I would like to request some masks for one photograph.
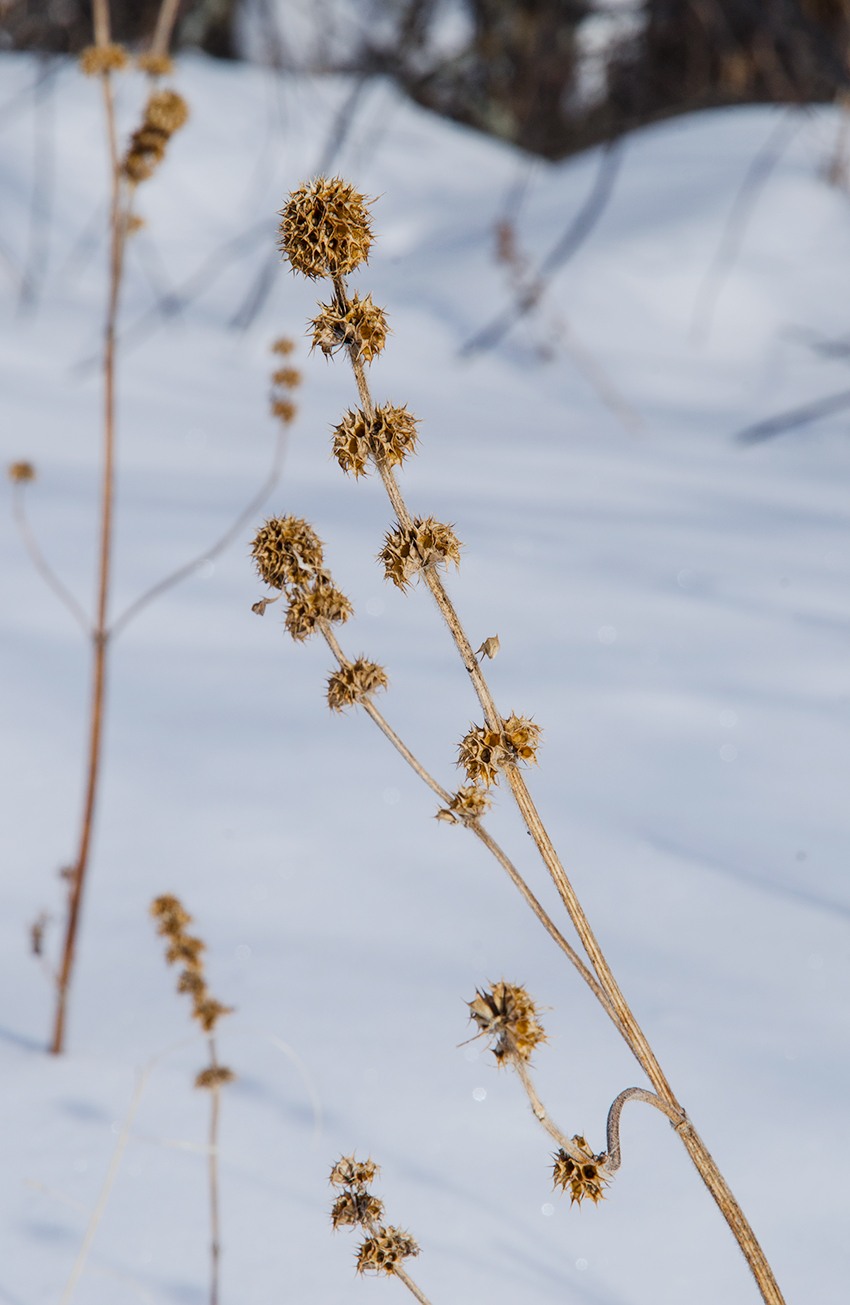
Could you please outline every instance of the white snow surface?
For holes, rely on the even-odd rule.
[[[148,224],[131,247],[122,312],[118,519],[113,612],[223,532],[265,476],[276,429],[267,409],[272,339],[294,334],[304,379],[283,478],[266,508],[313,520],[335,577],[356,607],[340,641],[388,667],[385,715],[445,787],[457,784],[456,742],[481,712],[428,593],[388,590],[374,558],[392,516],[377,479],[349,482],[329,458],[329,429],[357,396],[346,362],[309,355],[303,332],[321,288],[282,270],[247,330],[232,322],[273,253],[276,214],[289,190],[321,165],[338,119],[349,129],[330,165],[376,197],[374,253],[351,282],[388,308],[394,335],[370,374],[377,398],[408,403],[421,419],[421,448],[400,476],[412,509],[455,523],[465,555],[447,581],[475,645],[498,632],[502,652],[486,669],[500,708],[532,715],[546,733],[530,786],[615,972],[675,1088],[750,1218],[791,1305],[845,1301],[850,1244],[847,1179],[850,776],[850,452],[846,411],[747,447],[734,438],[748,423],[849,387],[841,347],[818,353],[810,342],[850,340],[850,216],[847,194],[824,181],[839,122],[833,110],[791,111],[795,131],[736,238],[707,339],[691,338],[693,309],[747,172],[786,109],[723,110],[659,125],[629,138],[611,201],[586,243],[556,276],[541,306],[495,350],[463,360],[460,346],[511,300],[505,269],[494,261],[493,226],[517,177],[527,181],[517,238],[535,264],[554,245],[593,187],[598,151],[550,166],[410,106],[384,82],[368,83],[352,108],[346,79],[301,79],[190,58],[176,72],[193,114],[137,203]],[[178,893],[207,943],[211,990],[238,1010],[221,1026],[220,1055],[240,1075],[222,1102],[223,1303],[402,1301],[401,1283],[355,1276],[355,1236],[329,1231],[327,1170],[343,1151],[375,1158],[388,1217],[422,1245],[410,1271],[434,1304],[746,1305],[758,1292],[724,1223],[663,1115],[634,1104],[623,1115],[623,1168],[598,1209],[551,1193],[550,1140],[532,1118],[520,1083],[470,1037],[465,1000],[499,977],[526,984],[542,1007],[549,1040],[534,1057],[537,1086],[557,1122],[602,1149],[607,1108],[620,1089],[645,1081],[623,1042],[497,865],[466,831],[434,821],[435,800],[361,712],[332,718],[323,699],[328,649],[287,640],[278,606],[258,620],[250,606],[263,593],[247,557],[252,529],[221,559],[145,610],[113,645],[105,769],[64,1058],[45,1056],[52,988],[28,950],[27,927],[43,908],[54,915],[47,948],[56,955],[63,894],[56,872],[73,856],[80,810],[90,655],[78,629],[32,569],[6,510],[0,518],[4,563],[2,1011],[3,1121],[1,1301],[16,1305],[61,1301],[141,1069],[158,1056],[74,1300],[80,1305],[198,1305],[207,1299],[206,1099],[191,1086],[206,1057],[146,911],[154,894]],[[99,89],[64,62],[39,96],[35,60],[0,57],[2,456],[38,464],[27,507],[42,547],[82,603],[92,595],[100,456],[98,352],[104,311],[106,170]],[[490,825],[563,928],[565,913],[507,795],[500,789]],[[563,320],[643,420],[625,428],[563,348]],[[119,85],[121,132],[135,126],[145,86],[134,73]],[[157,306],[187,282],[198,295],[170,314]]]

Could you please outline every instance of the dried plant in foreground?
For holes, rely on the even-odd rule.
[[[429,1305],[428,1300],[402,1267],[405,1260],[418,1256],[421,1250],[409,1233],[383,1222],[384,1204],[367,1189],[381,1169],[371,1160],[361,1162],[353,1155],[340,1159],[332,1168],[329,1179],[332,1186],[339,1189],[331,1210],[332,1229],[360,1227],[366,1234],[358,1248],[356,1269],[361,1275],[370,1272],[397,1276],[422,1305]]]
[[[587,965],[560,938],[559,932],[541,909],[534,910],[596,995],[643,1069],[654,1090],[629,1089],[624,1099],[648,1099],[668,1114],[746,1258],[765,1303],[785,1305],[768,1262],[737,1201],[677,1099],[657,1059],[617,983],[531,797],[525,777],[525,764],[536,757],[540,726],[516,713],[504,718],[498,710],[477,656],[443,583],[439,564],[459,560],[459,544],[439,549],[435,530],[423,550],[419,531],[434,518],[413,517],[405,501],[391,461],[381,450],[368,446],[368,456],[384,486],[397,522],[388,534],[381,557],[388,577],[404,589],[416,575],[428,586],[440,610],[480,704],[484,719],[461,743],[461,760],[470,781],[465,801],[451,797],[428,774],[367,699],[365,708],[413,768],[444,799],[439,815],[449,823],[463,824],[482,838],[509,872],[528,903],[539,908],[521,877],[483,831],[481,819],[460,810],[469,804],[469,789],[505,780],[562,900],[586,956]],[[337,317],[344,320],[354,305],[345,278],[368,257],[373,240],[367,199],[341,179],[318,178],[294,191],[283,210],[279,245],[293,268],[313,279],[330,278]],[[378,411],[369,387],[362,353],[353,342],[345,345],[356,383],[363,420],[355,453],[363,454]],[[327,622],[319,620],[314,627],[324,635],[340,666],[350,665]],[[511,1057],[521,1077],[527,1072],[523,1058]]]
[[[182,966],[176,987],[179,993],[189,995],[192,1000],[192,1017],[208,1037],[210,1064],[196,1075],[195,1087],[210,1092],[211,1107],[208,1150],[211,1223],[211,1268],[210,1305],[218,1305],[219,1291],[220,1229],[218,1185],[218,1131],[221,1088],[237,1077],[232,1070],[217,1061],[215,1033],[219,1019],[233,1011],[209,995],[202,958],[206,947],[201,939],[188,934],[185,929],[193,921],[177,897],[163,894],[152,902],[150,912],[156,923],[157,932],[167,940],[166,959],[168,964]]]

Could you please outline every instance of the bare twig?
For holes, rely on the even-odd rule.
[[[82,607],[49,565],[27,520],[25,508],[25,500],[26,482],[15,482],[13,486],[12,510],[14,520],[21,539],[33,565],[45,582],[70,613],[86,636],[90,636],[92,631],[91,621]]]

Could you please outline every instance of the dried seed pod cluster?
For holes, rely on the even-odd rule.
[[[463,822],[480,819],[487,811],[491,804],[490,793],[474,784],[461,787],[454,795],[447,808],[441,808],[437,813],[437,818],[449,822]]]
[[[166,959],[169,964],[182,964],[183,968],[178,980],[177,992],[190,994],[194,1002],[192,1015],[206,1034],[214,1033],[218,1020],[232,1010],[210,996],[204,975],[202,955],[206,948],[202,940],[186,933],[186,927],[192,919],[175,896],[164,895],[155,899],[149,911],[157,923],[157,932],[168,940]]]
[[[500,771],[510,764],[521,762],[535,761],[541,730],[532,720],[512,714],[504,721],[502,731],[493,731],[485,727],[473,726],[459,745],[459,764],[465,769],[468,779],[474,784],[482,782],[489,787],[498,782]]]
[[[21,484],[29,482],[36,478],[36,471],[34,466],[30,462],[24,461],[20,461],[9,465],[7,472],[10,481],[15,484]]]
[[[292,422],[297,414],[297,407],[294,402],[292,392],[301,384],[302,378],[301,372],[296,368],[291,366],[284,366],[276,369],[272,376],[271,413],[286,426]],[[273,342],[272,352],[286,357],[294,350],[294,342],[285,336]]]
[[[136,60],[136,67],[153,79],[173,73],[175,64],[169,55],[149,52],[138,56]]]
[[[367,474],[369,458],[384,459],[390,466],[401,465],[407,456],[414,451],[417,440],[417,420],[407,408],[387,404],[376,408],[374,419],[370,421],[362,410],[348,411],[334,430],[333,453],[343,471],[358,477]]]
[[[149,178],[164,156],[166,147],[172,135],[184,125],[188,118],[188,107],[182,97],[174,90],[164,90],[151,95],[146,106],[142,125],[133,134],[126,154],[122,163],[122,173],[132,186]]]
[[[329,573],[323,568],[323,550],[321,542],[309,524],[303,519],[289,515],[284,517],[268,519],[257,533],[252,545],[252,552],[259,575],[270,587],[283,591],[289,600],[285,621],[286,628],[295,641],[303,641],[315,632],[322,620],[334,623],[346,622],[353,610],[350,600],[334,585]],[[262,599],[252,607],[261,616],[270,600]]]
[[[603,1196],[603,1190],[608,1180],[603,1168],[606,1158],[606,1154],[594,1155],[581,1135],[577,1135],[570,1139],[582,1158],[578,1160],[560,1148],[554,1157],[553,1176],[555,1188],[559,1187],[564,1191],[570,1190],[571,1204],[579,1203],[587,1197],[596,1204]]]
[[[535,1046],[546,1040],[545,1032],[537,1017],[538,1013],[533,1000],[523,987],[501,981],[485,992],[477,990],[475,998],[469,1003],[470,1017],[478,1027],[480,1035],[496,1041],[492,1049],[499,1065],[514,1059],[528,1062]]]
[[[331,1213],[333,1228],[360,1226],[369,1234],[357,1250],[357,1269],[361,1274],[367,1271],[393,1273],[405,1259],[419,1254],[419,1247],[409,1234],[399,1228],[383,1225],[384,1203],[367,1189],[380,1170],[372,1160],[361,1162],[354,1155],[340,1159],[331,1170],[330,1181],[333,1186],[342,1188],[341,1194],[335,1198]]]
[[[87,46],[79,55],[79,64],[84,76],[97,76],[124,69],[128,63],[128,54],[121,44],[109,43],[102,45]]]
[[[403,529],[400,525],[386,534],[384,546],[378,556],[385,568],[385,579],[390,580],[403,590],[407,589],[420,570],[427,569],[434,570],[451,562],[459,568],[461,543],[450,526],[438,522],[431,516],[427,518],[416,517],[410,530]]]
[[[368,258],[372,237],[370,218],[365,197],[351,184],[338,177],[331,179],[320,177],[311,182],[305,183],[291,194],[282,212],[279,233],[279,248],[293,268],[311,279],[346,276]]]
[[[195,1080],[195,1087],[201,1089],[214,1090],[228,1083],[235,1081],[236,1076],[232,1070],[224,1066],[216,1064],[209,1067],[198,1073]]]
[[[370,294],[361,300],[356,291],[352,298],[341,307],[336,301],[330,304],[320,304],[320,315],[311,321],[313,348],[320,347],[326,357],[334,354],[346,345],[357,359],[370,363],[383,350],[389,330],[384,310],[374,304]]]
[[[361,656],[353,663],[348,664],[330,675],[328,682],[327,697],[330,708],[335,711],[340,712],[367,699],[374,693],[387,687],[388,679],[384,668],[375,663],[370,662]]]

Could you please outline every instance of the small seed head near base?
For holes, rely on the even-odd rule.
[[[366,1239],[358,1249],[357,1271],[362,1274],[367,1272],[392,1274],[405,1258],[417,1256],[420,1252],[418,1244],[404,1231],[393,1226],[377,1228],[374,1235]]]
[[[79,54],[79,63],[81,70],[85,76],[96,76],[124,69],[128,63],[127,51],[120,44],[110,43],[103,45],[96,45],[87,47]]]
[[[571,1204],[581,1204],[583,1199],[588,1198],[596,1204],[603,1196],[603,1190],[609,1181],[601,1168],[606,1158],[605,1154],[594,1155],[589,1148],[583,1136],[577,1135],[570,1140],[584,1158],[579,1162],[561,1148],[554,1157],[553,1177],[555,1188],[560,1187],[564,1191],[570,1190]]]
[[[195,1087],[199,1089],[214,1090],[226,1084],[236,1080],[236,1074],[226,1066],[215,1065],[209,1067],[198,1073],[195,1080]]]
[[[437,814],[437,818],[455,823],[479,819],[486,813],[492,803],[488,792],[474,784],[460,787],[451,800],[447,808],[441,808]]]
[[[458,765],[463,766],[470,781],[474,784],[481,782],[489,787],[499,782],[499,774],[507,765],[522,762],[535,761],[541,729],[532,720],[512,714],[504,721],[502,731],[493,731],[483,726],[473,726],[459,745]]]
[[[34,466],[29,462],[25,461],[21,461],[10,464],[7,471],[8,477],[11,482],[15,484],[21,484],[33,481],[36,477],[36,471]]]

